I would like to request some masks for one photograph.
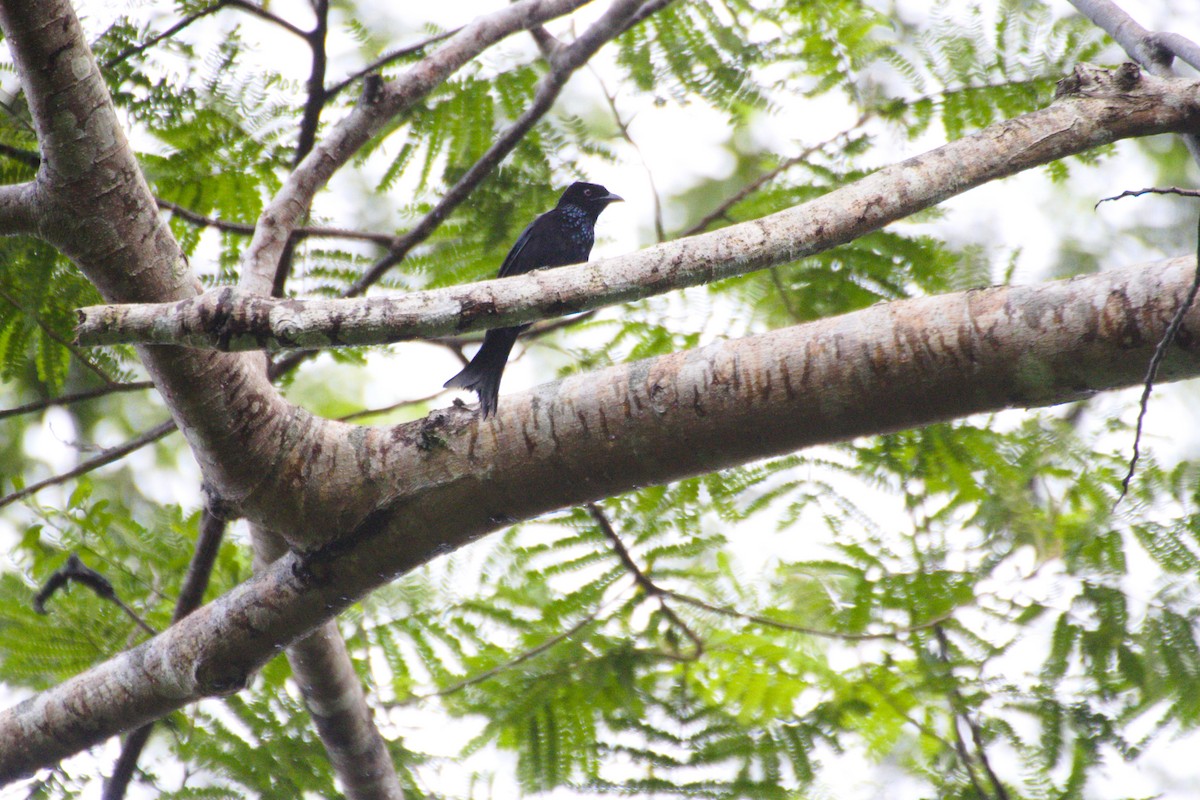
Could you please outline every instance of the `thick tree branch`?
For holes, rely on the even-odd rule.
[[[629,255],[593,263],[397,297],[356,300],[271,300],[246,296],[228,288],[173,305],[92,307],[80,310],[79,341],[88,345],[124,342],[173,343],[227,350],[335,347],[385,343],[512,325],[624,302],[796,260],[846,242],[979,185],[1122,138],[1185,129],[1200,122],[1200,83],[1143,76],[1130,64],[1114,73],[1083,65],[1060,83],[1060,98],[1049,107],[1012,119],[895,165],[797,207],[716,231],[665,243]]]
[[[287,657],[297,683],[344,792],[349,800],[403,800],[403,792],[386,743],[375,724],[373,714],[336,621],[330,620],[287,648]],[[286,543],[278,535],[254,525],[252,533],[255,555],[255,572],[261,572],[288,553]]]
[[[38,218],[37,188],[34,182],[0,186],[0,235],[31,234],[36,232]]]
[[[227,522],[206,510],[202,513],[196,547],[180,588],[171,622],[178,622],[200,606],[209,582],[226,528]],[[114,765],[112,773],[104,785],[102,800],[122,800],[134,775],[140,754],[149,740],[153,727],[152,722],[133,731],[125,738],[120,755]]]
[[[78,21],[67,0],[0,4],[0,25],[18,68],[43,156],[37,179],[39,200],[38,233],[75,262],[106,298],[128,302],[179,300],[196,294],[200,287],[156,205],[125,136]],[[176,348],[151,348],[139,354],[199,462],[212,495],[233,512],[249,498],[259,518],[270,517],[269,507],[304,509],[307,502],[297,496],[281,504],[285,484],[320,504],[333,500],[316,483],[303,488],[286,477],[297,456],[310,463],[322,452],[335,461],[346,452],[335,431],[285,402],[267,380],[258,357],[233,356]],[[285,513],[283,523],[310,518],[313,530],[340,530],[342,513],[320,514],[316,504],[297,518]],[[347,486],[325,483],[345,497]]]
[[[1069,0],[1079,12],[1108,33],[1134,61],[1158,77],[1173,77],[1175,73],[1171,65],[1177,50],[1191,59],[1196,57],[1196,45],[1175,33],[1168,38],[1146,30],[1111,0]],[[1183,140],[1194,160],[1200,165],[1200,137],[1186,129],[1183,133]],[[1189,61],[1193,67],[1200,69],[1200,61]]]
[[[428,213],[410,230],[394,242],[389,253],[374,264],[347,290],[346,296],[352,297],[360,295],[379,280],[387,270],[404,259],[411,250],[430,236],[454,209],[458,207],[519,143],[533,126],[548,113],[571,75],[580,68],[606,43],[620,34],[643,5],[642,0],[615,0],[600,19],[570,45],[556,47],[550,51],[551,70],[541,80],[533,102],[517,120],[497,138],[489,148],[442,197],[432,210]]]
[[[855,313],[583,375],[508,397],[497,416],[485,421],[455,408],[403,426],[346,430],[384,496],[391,498],[326,548],[306,555],[290,552],[253,580],[197,611],[150,641],[0,714],[0,741],[20,743],[0,751],[0,780],[9,780],[207,695],[236,691],[259,664],[369,591],[416,566],[514,521],[626,491],[825,443],[1017,406],[1039,406],[1079,399],[1099,391],[1141,384],[1145,364],[1190,286],[1196,259],[1191,257],[1035,286],[1001,287],[878,305]],[[1200,311],[1191,309],[1159,376],[1165,382],[1200,375]]]
[[[452,74],[490,46],[506,37],[572,11],[588,0],[521,0],[501,10],[474,20],[432,54],[413,66],[402,76],[381,86],[378,92],[370,93],[318,143],[289,176],[280,190],[262,212],[253,238],[243,259],[241,285],[251,293],[270,295],[277,265],[292,231],[309,208],[315,195],[354,154],[398,114],[420,100]]]

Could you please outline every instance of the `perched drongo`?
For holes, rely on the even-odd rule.
[[[584,262],[588,259],[594,240],[594,227],[601,212],[611,203],[623,200],[600,185],[577,181],[566,189],[555,208],[541,215],[525,228],[499,268],[499,277],[523,274],[537,269],[555,267]],[[496,412],[499,386],[510,352],[519,333],[530,326],[526,325],[488,330],[481,347],[463,370],[445,383],[444,387],[473,390],[479,395],[483,418]]]

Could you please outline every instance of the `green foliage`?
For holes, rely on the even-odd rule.
[[[917,797],[997,797],[985,756],[1011,799],[1091,797],[1103,766],[1119,758],[1140,764],[1160,741],[1200,725],[1197,571],[1200,567],[1200,470],[1143,460],[1129,496],[1116,505],[1129,431],[1096,423],[1086,407],[979,419],[867,438],[602,500],[611,536],[587,509],[571,509],[512,529],[384,587],[342,617],[342,629],[410,797],[647,796],[792,798],[853,795],[844,764],[884,765]],[[587,69],[575,75],[557,106],[378,286],[397,293],[489,278],[526,222],[553,204],[563,184],[633,163],[623,135],[662,109],[716,112],[730,170],[703,165],[661,195],[666,237],[765,216],[853,183],[908,148],[955,138],[1047,104],[1057,78],[1100,53],[1103,38],[1093,26],[1044,2],[942,3],[919,21],[859,0],[673,3],[610,45],[596,66],[623,117],[616,121]],[[258,47],[262,19],[227,6],[148,48],[138,47],[207,4],[188,0],[148,17],[133,4],[98,17],[94,49],[154,193],[222,227],[172,215],[170,227],[206,282],[232,281],[249,237],[228,223],[252,224],[290,172],[306,92],[303,71]],[[141,460],[73,481],[0,512],[12,543],[0,582],[0,682],[20,692],[52,686],[146,637],[121,609],[77,584],[54,595],[39,616],[32,598],[72,552],[111,581],[119,599],[150,625],[166,628],[196,540],[198,498],[165,504],[191,467],[179,436]],[[564,375],[909,297],[975,287],[1011,278],[1021,242],[997,250],[954,231],[935,210],[796,263],[591,315],[546,339]],[[522,37],[453,75],[358,154],[345,184],[320,197],[309,220],[402,235],[423,219],[533,101],[546,68]],[[339,789],[285,661],[272,661],[237,697],[201,702],[159,724],[140,779],[161,798],[334,797]],[[144,377],[132,351],[72,348],[73,309],[100,297],[66,258],[27,238],[0,239],[0,370],[5,408]],[[51,458],[30,444],[51,436],[79,449],[137,434],[167,415],[155,396],[137,392],[0,420],[0,492],[51,475]],[[287,292],[339,297],[384,253],[375,243],[313,237],[296,243]],[[325,85],[438,28],[422,24],[391,35],[365,4],[334,3],[335,53]],[[287,377],[289,398],[329,417],[362,408],[372,379],[363,350]],[[0,118],[0,182],[31,181],[39,158],[23,96],[14,95]],[[30,797],[94,796],[96,758],[42,774],[26,786]],[[246,543],[224,543],[207,598],[249,577]],[[324,105],[319,134],[351,110],[363,87],[353,81]],[[791,130],[798,108],[815,117],[845,112],[840,131]],[[1159,142],[1151,152],[1164,184],[1189,162]],[[1115,154],[1107,149],[1046,170],[1061,182]],[[1161,242],[1179,222],[1174,218],[1131,235]],[[399,347],[387,376],[408,381],[414,370]],[[422,54],[413,51],[382,68],[388,78],[408,70]],[[293,34],[275,32],[307,57]]]

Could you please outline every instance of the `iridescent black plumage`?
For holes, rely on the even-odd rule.
[[[600,214],[608,204],[623,200],[597,184],[576,182],[566,189],[555,208],[537,217],[521,234],[501,265],[499,277],[522,274],[534,270],[584,262],[588,259],[594,240],[594,227]],[[482,413],[485,418],[495,413],[500,382],[511,350],[519,333],[529,325],[487,330],[482,346],[469,364],[459,373],[444,384],[445,388],[459,388],[473,390],[479,395]]]

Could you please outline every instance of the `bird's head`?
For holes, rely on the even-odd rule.
[[[559,205],[574,205],[596,213],[597,214],[612,202],[622,202],[623,198],[609,191],[601,185],[584,182],[575,182],[566,189],[559,201]]]

